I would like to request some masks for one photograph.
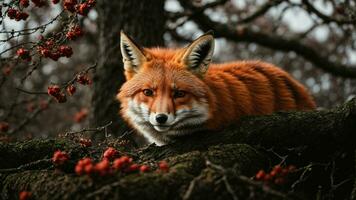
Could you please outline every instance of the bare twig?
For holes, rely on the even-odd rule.
[[[75,134],[90,132],[98,132],[108,129],[106,128],[112,124],[112,121],[110,121],[110,122],[102,126],[93,128],[84,128],[78,131],[73,131],[67,132],[66,131],[65,136],[69,136]]]
[[[0,174],[3,173],[11,173],[23,171],[28,170],[34,169],[38,169],[40,167],[45,165],[49,167],[51,164],[51,159],[42,159],[33,162],[27,163],[18,167],[14,168],[0,169]]]

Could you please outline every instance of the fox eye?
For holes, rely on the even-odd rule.
[[[147,96],[153,96],[153,92],[154,94],[153,90],[149,89],[144,89],[143,92],[144,95]]]
[[[182,90],[177,90],[173,92],[173,97],[176,98],[181,98],[185,96],[186,94],[186,92]]]

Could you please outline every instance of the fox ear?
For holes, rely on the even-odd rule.
[[[187,68],[194,73],[200,75],[204,75],[207,70],[212,58],[213,53],[214,49],[214,38],[212,34],[212,32],[207,32],[207,33],[201,36],[191,43],[186,49],[183,55],[182,60],[184,64],[186,64]]]
[[[144,54],[142,49],[128,36],[122,31],[121,30],[120,39],[121,39],[120,44],[121,52],[123,59],[124,67],[126,71],[137,73],[143,62],[147,60]]]

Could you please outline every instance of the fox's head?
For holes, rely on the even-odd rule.
[[[205,34],[194,41],[186,47],[181,49],[143,48],[139,46],[128,36],[121,32],[121,51],[123,58],[126,80],[121,89],[117,97],[121,103],[121,113],[126,120],[151,141],[159,145],[166,143],[169,139],[178,135],[187,134],[201,129],[210,117],[211,113],[209,106],[212,96],[209,88],[204,81],[204,75],[207,71],[212,57],[214,46],[214,37],[209,33]]]

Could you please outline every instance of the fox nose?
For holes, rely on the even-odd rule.
[[[167,121],[168,117],[167,115],[163,114],[158,114],[157,116],[156,114],[156,119],[157,123],[162,124],[163,124]]]

